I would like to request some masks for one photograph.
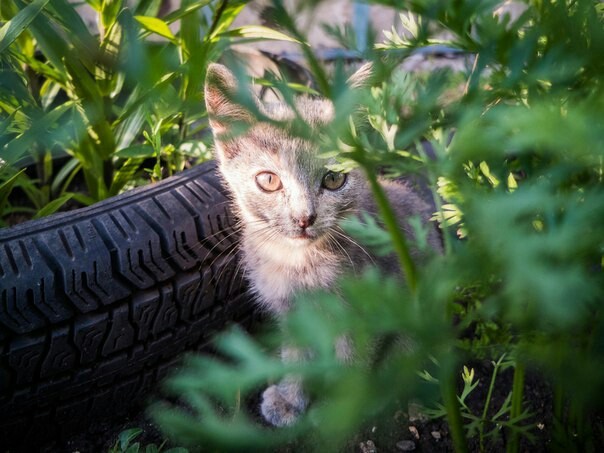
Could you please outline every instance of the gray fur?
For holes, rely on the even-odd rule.
[[[331,191],[320,186],[329,161],[318,157],[311,142],[291,136],[282,130],[265,122],[255,122],[244,108],[229,100],[237,88],[236,78],[224,66],[213,64],[208,69],[205,92],[206,104],[215,138],[216,155],[221,173],[234,198],[234,208],[242,226],[241,249],[244,272],[261,306],[279,317],[289,309],[296,294],[303,290],[322,289],[332,290],[339,276],[348,271],[359,273],[364,267],[375,263],[388,273],[399,272],[394,256],[380,258],[373,256],[340,229],[338,223],[344,217],[366,212],[376,217],[377,209],[366,180],[360,170],[353,170],[347,176],[346,182],[340,189]],[[290,377],[264,391],[261,409],[265,419],[277,426],[291,424],[307,405],[299,379]],[[383,180],[382,184],[396,212],[400,225],[410,233],[406,218],[419,214],[427,223],[430,213],[428,206],[406,185]],[[333,115],[333,105],[327,100],[299,97],[295,108],[307,124],[313,127],[329,123]],[[285,104],[262,105],[258,100],[258,107],[261,113],[278,122],[294,118],[293,110]],[[255,176],[263,171],[273,172],[280,177],[283,188],[267,194],[256,185]],[[336,345],[338,356],[343,360],[350,360],[352,348],[345,338]],[[229,136],[229,120],[247,123],[247,131],[237,136]],[[305,228],[299,227],[298,218],[316,218],[314,224]],[[429,238],[430,245],[437,250],[441,247],[435,231]],[[370,71],[363,66],[361,75],[352,78],[356,86]],[[285,347],[283,354],[286,361],[293,352]]]

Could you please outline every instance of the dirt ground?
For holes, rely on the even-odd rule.
[[[379,420],[367,420],[364,428],[351,438],[341,451],[359,453],[397,452],[410,451],[431,453],[450,452],[454,450],[448,426],[444,419],[431,420],[425,417],[414,404],[396,409]],[[140,428],[144,432],[135,440],[143,446],[153,443],[158,446],[165,440],[158,429],[145,414],[143,404],[124,417],[98,423],[88,433],[75,435],[64,443],[47,445],[39,451],[46,453],[107,452],[115,443],[121,431],[131,428]],[[527,421],[536,425],[532,433],[537,439],[533,444],[522,438],[521,451],[535,453],[550,451],[553,425],[552,394],[550,387],[534,372],[529,372],[526,379],[525,398],[533,416]],[[480,413],[487,393],[492,368],[487,361],[468,365],[473,368],[480,383],[467,401],[475,413]],[[505,370],[498,376],[495,390],[492,396],[491,408],[495,411],[503,404],[512,386],[513,375],[512,370]],[[303,442],[295,442],[275,450],[278,453],[294,453],[316,451],[316,445],[307,439]],[[501,429],[500,436],[493,442],[485,443],[486,451],[493,452],[505,451],[506,432]],[[479,451],[478,438],[473,438],[468,441],[471,452]],[[256,404],[252,403],[248,409],[251,413],[257,412]]]

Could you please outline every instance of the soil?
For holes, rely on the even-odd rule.
[[[429,420],[421,412],[417,405],[411,404],[393,411],[378,420],[369,420],[360,432],[351,438],[342,451],[363,453],[412,451],[421,452],[453,452],[453,444],[448,425],[444,419]],[[44,453],[107,452],[116,442],[120,433],[126,429],[139,428],[143,432],[134,440],[142,446],[150,444],[161,445],[165,440],[158,428],[145,414],[145,405],[141,404],[125,416],[99,422],[88,433],[75,435],[65,442],[46,445],[39,451]],[[551,387],[535,372],[529,372],[526,377],[525,396],[529,410],[533,415],[528,422],[537,426],[531,432],[537,439],[531,444],[523,437],[521,441],[521,451],[540,452],[550,451],[553,420]],[[474,413],[481,413],[483,403],[486,397],[492,370],[490,363],[486,361],[467,365],[473,369],[480,383],[467,400]],[[490,407],[495,411],[503,404],[512,386],[513,370],[503,370],[498,376]],[[311,442],[307,440],[280,447],[277,451],[281,453],[316,451]],[[485,443],[486,451],[494,452],[505,451],[506,432],[502,429],[498,438],[493,442]],[[469,451],[479,451],[478,439],[474,438],[469,440]],[[256,412],[258,398],[252,398],[249,409],[251,413]],[[165,448],[176,446],[166,441]]]

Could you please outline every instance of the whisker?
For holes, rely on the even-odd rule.
[[[216,243],[214,245],[206,254],[203,258],[202,261],[204,261],[211,255],[214,250],[218,247],[225,241],[239,233],[242,231],[239,229],[233,231],[229,234]],[[217,257],[218,257],[225,252],[220,252]],[[212,262],[210,265],[214,264]],[[238,243],[234,243],[235,245]]]
[[[242,226],[241,222],[236,221],[234,225],[229,225],[217,231],[210,235],[206,235],[199,240],[192,244],[187,244],[188,251],[195,253],[206,246],[207,242],[212,239],[224,234],[225,232],[229,231],[231,232],[227,237],[231,236],[235,234],[241,230]],[[178,255],[178,252],[176,252],[165,255],[165,259],[170,259]],[[225,240],[226,238],[224,238],[214,246],[215,247]],[[211,251],[202,258],[203,262]]]
[[[239,258],[236,253],[239,251],[238,243],[233,245],[233,247],[221,253],[214,259],[210,265],[210,267],[224,254],[222,253],[228,252],[225,259],[228,259],[230,256],[229,263],[232,259]],[[260,236],[264,235],[267,231],[271,231],[273,229],[267,225],[266,227],[250,232],[246,235],[249,237]],[[222,270],[216,279],[216,283],[218,283],[226,271],[227,269],[227,264],[224,264]],[[241,267],[242,261],[240,260],[237,267],[236,272],[233,278],[234,279],[238,269]],[[261,243],[263,244],[274,236],[270,236]]]
[[[336,234],[343,239],[347,240],[349,242],[357,247],[370,259],[373,265],[376,265],[376,263],[372,256],[370,255],[368,251],[357,242],[351,238],[347,235],[337,229],[339,227],[334,227],[336,228],[330,228],[330,232],[331,231]]]
[[[234,281],[236,280],[239,274],[239,273],[243,268],[243,260],[240,259],[238,263],[234,273],[233,280]],[[245,277],[245,269],[240,275],[240,283],[244,281],[243,280]]]
[[[327,237],[329,243],[332,243],[338,247],[346,256],[351,265],[353,273],[357,276],[357,271],[353,261],[351,257],[343,245],[338,242],[336,238],[334,238],[331,234],[332,230],[330,227]]]
[[[217,286],[230,264],[233,260],[237,260],[239,257],[237,251],[238,253],[238,247],[233,247],[229,252],[224,258],[226,262],[222,264],[222,268],[219,274],[215,279],[215,285]],[[234,280],[234,278],[230,281]]]
[[[237,242],[233,242],[235,243],[230,244],[226,249],[217,254],[207,267],[211,268],[218,260],[224,256],[228,257],[229,256],[235,251],[239,250],[239,243]],[[204,261],[211,252],[211,251],[215,249],[215,247],[213,247],[204,258]]]

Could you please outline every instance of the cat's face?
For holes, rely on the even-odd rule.
[[[293,137],[277,127],[264,123],[250,121],[251,127],[243,134],[227,140],[221,140],[221,134],[228,132],[228,118],[245,119],[246,111],[239,110],[224,94],[235,82],[231,73],[224,66],[212,65],[209,70],[206,88],[206,100],[216,141],[216,152],[222,174],[233,192],[242,220],[250,230],[257,232],[267,240],[284,240],[293,245],[306,245],[330,236],[338,236],[336,228],[339,221],[355,207],[365,182],[359,172],[355,171],[346,174],[331,172],[325,167],[332,162],[318,156],[318,147],[309,140]],[[332,104],[325,100],[304,98],[299,100],[296,106],[302,117],[314,130],[329,123],[333,114]],[[263,113],[275,120],[291,119],[292,110],[284,104],[260,105]]]

